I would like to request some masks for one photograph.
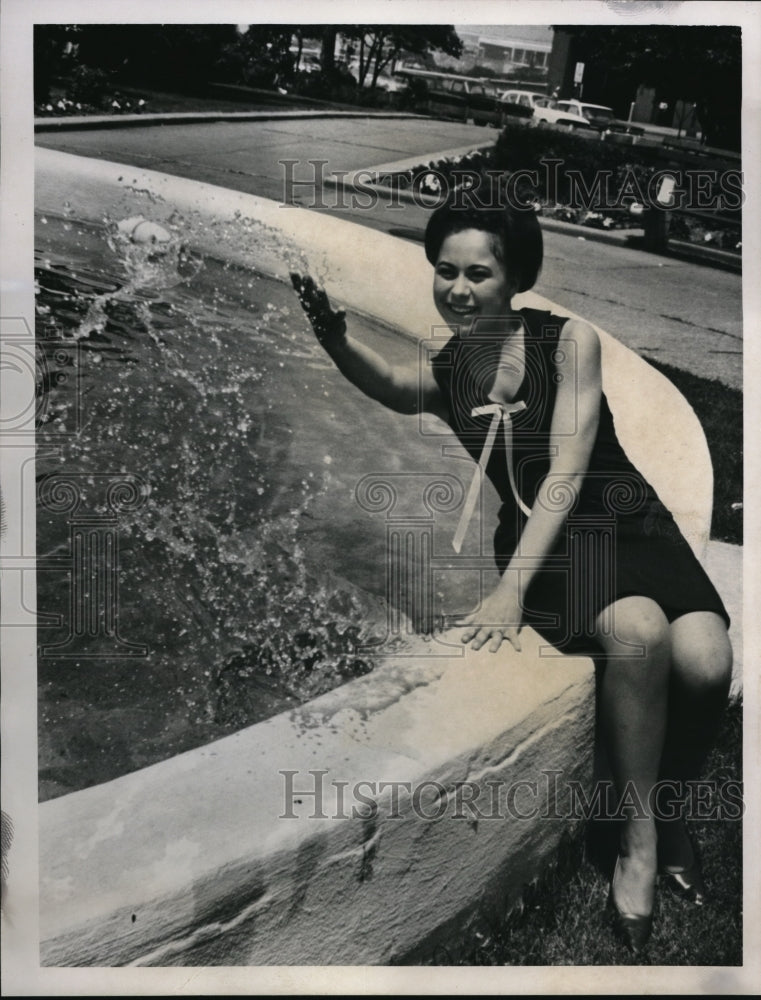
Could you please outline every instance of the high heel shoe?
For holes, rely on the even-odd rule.
[[[697,906],[701,906],[705,903],[707,892],[700,867],[696,861],[690,866],[673,866],[661,865],[658,869],[659,876],[674,894],[683,898]]]
[[[606,914],[611,924],[615,935],[635,954],[641,952],[651,937],[653,917],[652,913],[645,915],[634,914],[621,911],[615,901],[613,888],[618,868],[619,859],[617,859],[608,897],[606,909]]]
[[[685,829],[685,834],[690,845],[692,856],[691,864],[671,865],[659,863],[658,870],[658,875],[667,887],[676,895],[698,906],[704,905],[707,896],[707,892],[696,850],[691,838]]]

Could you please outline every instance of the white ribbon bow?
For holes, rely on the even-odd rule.
[[[474,408],[471,412],[471,416],[493,415],[470,487],[457,529],[452,542],[455,552],[459,553],[477,502],[484,476],[491,454],[500,420],[503,424],[508,477],[511,489],[517,504],[528,517],[532,510],[523,502],[518,493],[514,476],[512,456],[512,414],[519,412],[526,408],[526,403],[522,400],[509,405],[497,403]]]

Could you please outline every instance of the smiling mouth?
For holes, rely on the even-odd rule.
[[[456,315],[465,316],[473,314],[475,311],[475,306],[459,306],[452,304],[448,304],[448,309]]]

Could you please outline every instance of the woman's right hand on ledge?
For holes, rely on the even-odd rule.
[[[311,276],[291,272],[290,277],[301,304],[312,326],[318,341],[327,349],[332,345],[339,343],[344,337],[346,333],[345,310],[341,309],[333,310],[326,292],[315,283]]]

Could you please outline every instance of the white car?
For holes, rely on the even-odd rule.
[[[584,102],[574,99],[556,102],[559,109],[568,116],[572,116],[578,124],[588,124],[598,127],[603,126],[608,122],[616,122],[617,118],[612,108],[605,106]]]
[[[512,90],[507,90],[500,95],[500,103],[504,105],[516,105],[533,111],[533,120],[538,123],[561,124],[581,124],[585,123],[577,116],[570,114],[560,107],[556,101],[547,95],[535,92]]]

